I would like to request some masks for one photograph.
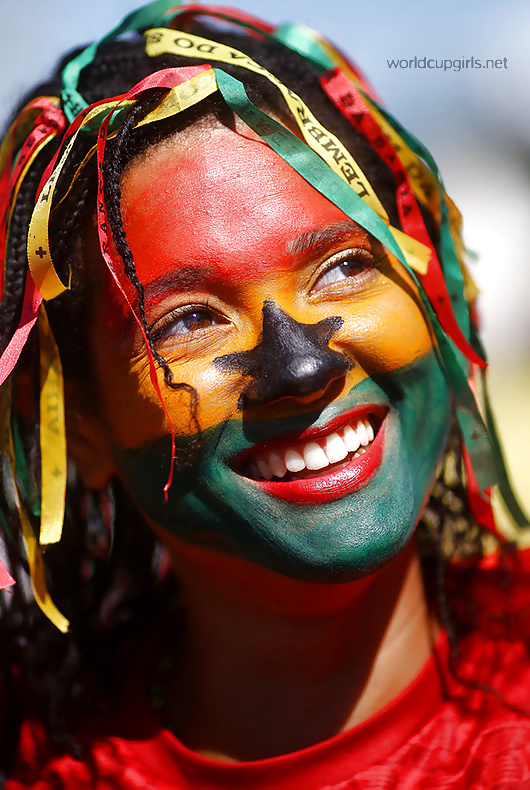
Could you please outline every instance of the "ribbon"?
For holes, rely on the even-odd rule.
[[[182,4],[179,0],[155,0],[128,15],[104,37],[86,48],[75,58],[68,62],[62,73],[63,89],[62,97],[66,115],[70,123],[87,105],[77,89],[80,75],[82,70],[93,61],[99,46],[116,38],[122,34],[160,25],[166,20],[167,12]]]
[[[252,32],[260,34],[272,34],[274,30],[273,26],[257,18],[238,9],[218,6],[205,6],[191,3],[178,10],[171,9],[172,16],[168,24],[169,29],[175,29],[174,26],[177,20],[181,23],[186,23],[186,17],[191,16],[209,16],[231,22],[241,26]]]
[[[430,257],[428,268],[424,271],[420,271],[420,281],[434,309],[442,327],[467,359],[480,367],[486,367],[487,363],[481,358],[471,346],[461,330],[454,314],[443,273],[437,256],[426,228],[418,205],[415,199],[408,174],[388,139],[370,113],[363,98],[342,72],[337,69],[322,76],[320,81],[325,91],[335,105],[350,122],[356,128],[363,134],[381,158],[393,172],[396,183],[396,200],[401,224],[406,235],[415,239],[429,249]]]
[[[0,262],[2,260],[3,282],[5,282],[5,267],[7,242],[9,235],[12,215],[20,188],[26,174],[41,150],[64,129],[64,116],[57,106],[58,99],[51,97],[41,97],[26,106],[9,131],[0,150],[0,160],[2,169],[0,177]],[[33,122],[33,126],[19,152],[14,167],[12,167],[13,151],[20,132],[28,127],[30,119],[38,110],[42,111]],[[0,299],[2,290],[2,283],[0,283]]]
[[[39,307],[42,302],[42,296],[37,290],[28,271],[26,279],[25,291],[23,301],[23,305],[19,324],[14,334],[0,359],[0,388],[13,370],[18,360],[33,327],[37,319]]]
[[[9,573],[1,561],[0,563],[0,590],[5,589],[15,584],[15,581]]]
[[[184,34],[161,28],[147,31],[146,36],[146,53],[152,57],[168,53],[239,66],[267,78],[281,93],[302,134],[307,145],[321,157],[335,173],[336,173],[362,197],[368,205],[388,223],[388,217],[373,188],[357,163],[338,138],[322,126],[299,96],[285,87],[281,81],[258,63],[239,50],[192,34]]]
[[[337,66],[346,74],[352,82],[364,92],[371,96],[376,96],[375,91],[357,65],[352,63],[348,56],[340,51],[316,31],[302,24],[288,22],[284,23],[274,30],[272,38],[281,43],[286,47],[296,52],[305,59],[311,61],[314,67],[322,73]]]
[[[411,134],[383,108],[373,102],[374,106],[385,119],[398,133],[412,151],[428,165],[437,184],[437,188],[440,199],[440,237],[441,259],[446,284],[456,318],[466,337],[470,336],[469,309],[464,297],[464,279],[462,271],[462,265],[458,258],[453,242],[450,226],[449,206],[440,172],[435,161],[428,150]]]
[[[56,543],[60,541],[64,518],[67,469],[63,378],[60,356],[48,321],[44,305],[41,305],[38,324],[40,347],[40,445],[41,467],[41,524],[39,540],[41,545]]]
[[[45,566],[39,546],[21,500],[18,486],[13,435],[10,419],[12,411],[12,391],[11,382],[7,382],[0,390],[0,413],[3,417],[1,428],[2,435],[0,441],[1,446],[7,454],[10,462],[9,466],[11,475],[11,488],[22,530],[22,534],[26,549],[31,583],[36,603],[46,616],[63,634],[69,629],[69,622],[59,611],[52,600],[47,588],[45,576]]]

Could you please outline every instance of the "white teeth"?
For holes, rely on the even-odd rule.
[[[312,441],[300,446],[296,450],[292,447],[285,450],[280,449],[257,456],[248,461],[247,471],[250,476],[256,479],[270,480],[274,477],[283,478],[287,472],[296,473],[304,470],[317,471],[344,460],[349,455],[354,458],[358,458],[367,451],[367,446],[374,440],[374,429],[368,420],[363,418],[353,425],[346,425],[340,432],[335,432],[317,442]]]
[[[256,462],[262,477],[267,480],[270,480],[273,476],[273,472],[269,466],[269,464],[261,458],[257,458]]]
[[[268,463],[274,475],[281,478],[286,474],[287,468],[283,458],[276,453],[273,452],[268,455]]]
[[[261,475],[260,470],[255,462],[250,462],[248,466],[249,472],[251,477],[260,479]]]
[[[369,443],[368,433],[365,425],[363,421],[358,421],[356,428],[356,432],[360,442],[361,446],[367,446]]]
[[[344,459],[348,454],[348,450],[344,442],[337,433],[333,433],[331,436],[327,437],[325,447],[325,452],[330,463],[335,463]]]
[[[359,437],[358,439],[357,434],[350,425],[349,425],[344,428],[343,435],[343,439],[346,446],[349,452],[355,452],[359,448],[360,444]]]
[[[305,446],[303,451],[305,464],[306,468],[310,470],[318,470],[324,468],[329,465],[330,462],[326,454],[317,443],[312,442],[306,445]]]
[[[305,463],[303,457],[294,449],[291,448],[286,451],[285,456],[285,464],[287,468],[290,472],[297,472],[302,471],[305,467]]]

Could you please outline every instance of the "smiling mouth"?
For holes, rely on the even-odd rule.
[[[318,428],[313,427],[296,436],[279,437],[254,447],[236,462],[236,471],[266,492],[294,502],[322,502],[347,494],[363,485],[376,472],[382,457],[386,410],[376,406],[357,408],[336,418],[325,426]]]
[[[312,478],[338,469],[365,453],[374,439],[379,426],[372,415],[375,425],[367,418],[358,419],[342,428],[332,432],[317,440],[290,443],[286,446],[248,456],[241,472],[245,476],[258,480],[281,480],[288,481]]]

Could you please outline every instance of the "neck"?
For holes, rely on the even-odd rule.
[[[189,748],[214,759],[233,761],[257,760],[295,751],[336,735],[363,721],[391,701],[415,677],[431,652],[434,628],[426,606],[419,562],[412,544],[383,569],[361,581],[334,585],[318,585],[294,581],[236,559],[210,554],[194,547],[179,545],[173,556],[184,598],[185,632],[173,683],[170,689],[169,714],[176,733]]]

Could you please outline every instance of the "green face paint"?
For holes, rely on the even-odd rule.
[[[200,452],[194,464],[183,472],[177,472],[166,503],[163,492],[170,455],[170,436],[165,436],[137,450],[115,449],[121,473],[136,502],[150,520],[187,541],[234,554],[291,577],[307,581],[330,582],[351,580],[369,574],[396,555],[407,544],[429,492],[446,439],[450,414],[449,392],[434,352],[429,352],[413,363],[389,373],[362,381],[344,396],[328,404],[323,410],[270,421],[229,420],[202,433]],[[335,472],[336,466],[321,470],[312,477],[292,483],[250,479],[255,457],[267,458],[272,451],[281,456],[289,447],[302,451],[309,439],[325,447],[325,437],[336,432],[340,437],[348,425],[355,428],[360,418],[368,416],[381,426],[364,453]],[[281,490],[288,487],[297,489],[284,499]],[[364,475],[351,472],[364,463]]]

